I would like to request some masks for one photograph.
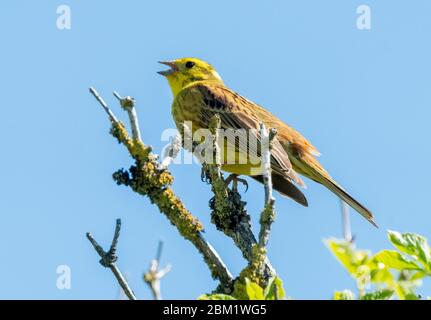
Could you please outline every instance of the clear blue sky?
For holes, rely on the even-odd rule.
[[[341,184],[373,211],[381,228],[377,230],[352,211],[352,223],[358,246],[376,251],[390,246],[386,238],[385,229],[417,232],[431,238],[431,222],[429,208],[431,170],[425,169],[430,160],[431,48],[429,37],[431,30],[431,1],[213,1],[117,1],[2,1],[0,5],[0,29],[2,48],[0,55],[1,119],[0,133],[2,137],[0,200],[1,230],[0,298],[115,299],[118,295],[118,287],[109,271],[102,269],[84,234],[90,230],[103,245],[108,246],[117,216],[123,219],[123,230],[119,246],[119,267],[129,274],[130,283],[140,298],[149,299],[151,294],[140,278],[155,253],[158,240],[165,239],[162,262],[174,265],[171,272],[162,282],[164,298],[194,298],[216,287],[198,252],[185,241],[149,201],[114,183],[110,175],[119,168],[128,168],[132,162],[123,148],[108,135],[109,125],[105,114],[87,90],[94,85],[111,105],[119,117],[125,118],[111,94],[113,90],[136,97],[144,140],[160,152],[164,143],[160,141],[161,131],[174,126],[170,114],[171,94],[166,81],[155,72],[161,69],[155,61],[195,55],[212,63],[230,87],[266,107],[304,134],[322,153],[321,162]],[[278,214],[270,242],[269,256],[284,281],[288,294],[295,298],[329,298],[335,290],[355,287],[353,281],[325,248],[322,239],[341,236],[340,205],[336,197],[319,185],[308,181],[309,208],[304,208],[288,200],[277,198]],[[210,189],[200,181],[200,169],[196,164],[171,167],[176,178],[174,188],[189,208],[206,225],[206,237],[217,249],[233,273],[237,274],[246,264],[236,247],[210,223],[208,204]],[[244,196],[255,223],[262,206],[263,188],[251,181],[250,189]],[[356,29],[356,8],[361,4],[371,5],[373,26],[368,32]],[[60,31],[56,28],[57,6],[64,3],[72,9],[72,29]],[[56,267],[63,264],[70,266],[72,273],[72,289],[58,291]]]

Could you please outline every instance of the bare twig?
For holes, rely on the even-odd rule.
[[[96,99],[101,105],[104,109],[108,115],[110,119],[110,121],[114,123],[118,123],[118,120],[109,108],[105,101],[103,99],[96,90],[95,88],[91,87],[89,89],[90,92]]]
[[[126,280],[118,268],[115,263],[118,258],[116,254],[118,241],[120,233],[121,227],[121,220],[117,218],[116,226],[112,242],[109,251],[105,252],[103,249],[92,236],[89,232],[86,235],[89,241],[90,241],[94,248],[101,258],[100,263],[104,268],[110,268],[124,292],[130,300],[136,300],[136,297],[132,290],[129,286]]]
[[[231,293],[231,286],[233,283],[233,277],[216,250],[214,248],[203,236],[201,233],[199,233],[193,243],[199,251],[203,256],[212,273],[213,277],[220,279],[222,289],[227,293]]]
[[[163,252],[163,248],[164,242],[161,240],[159,240],[159,241],[156,254],[155,259],[158,262],[160,262],[162,253]]]
[[[131,97],[130,96],[122,97],[116,92],[114,91],[113,93],[115,97],[119,100],[121,106],[128,114],[131,126],[133,139],[135,139],[139,141],[141,141],[140,129],[139,128],[139,123],[135,107],[135,100]]]
[[[263,175],[265,195],[265,204],[269,204],[274,203],[275,200],[273,196],[272,178],[271,171],[272,173],[271,166],[271,144],[277,133],[275,129],[270,129],[268,132],[264,124],[262,122],[260,125],[261,144],[262,148],[262,159]]]
[[[221,157],[220,148],[218,144],[219,138],[219,132],[221,124],[221,120],[219,116],[215,115],[211,120],[210,127],[211,132],[213,141],[212,140],[214,151],[214,166],[212,166],[212,169],[216,171],[215,172],[218,178],[221,178]]]
[[[164,268],[160,270],[159,269],[161,255],[163,246],[163,242],[159,241],[158,249],[157,251],[156,258],[151,261],[149,270],[144,274],[144,280],[149,286],[153,294],[154,300],[161,300],[160,282],[163,277],[171,270],[171,265],[168,265]]]
[[[212,276],[220,281],[222,290],[226,293],[231,293],[233,281],[232,275],[227,268],[216,251],[204,238],[202,234],[203,227],[199,220],[192,215],[186,208],[170,187],[174,179],[168,170],[160,168],[160,164],[156,161],[156,157],[151,152],[151,148],[145,145],[140,139],[140,135],[136,133],[133,139],[130,138],[123,124],[110,116],[112,124],[111,133],[121,143],[125,146],[135,161],[135,165],[131,167],[129,171],[119,170],[113,176],[118,185],[126,185],[139,194],[146,196],[150,199],[177,229],[184,238],[192,242],[202,255],[211,272]],[[112,111],[98,94],[94,88],[90,90],[108,114],[113,115]],[[132,122],[136,122],[132,126],[132,130],[139,132],[139,126],[137,117],[129,113]],[[126,107],[134,109],[134,105]],[[129,103],[134,99],[128,98]],[[116,97],[122,99],[117,93]]]
[[[275,211],[274,209],[275,199],[273,196],[273,192],[271,170],[271,145],[272,141],[275,137],[276,131],[272,129],[268,132],[264,124],[262,122],[260,125],[260,130],[262,150],[262,155],[263,177],[265,192],[265,207],[261,214],[260,222],[259,243],[259,247],[265,248],[268,242],[271,225],[274,221],[275,217]]]
[[[343,236],[346,242],[353,242],[354,238],[352,235],[351,231],[350,218],[350,214],[349,210],[350,210],[349,206],[345,202],[341,200],[342,221],[343,232]]]
[[[116,300],[127,300],[129,299],[124,291],[120,285],[118,295],[118,299]],[[129,282],[130,275],[126,270],[123,275],[127,283]]]

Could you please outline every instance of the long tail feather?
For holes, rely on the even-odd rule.
[[[332,179],[328,173],[312,155],[308,154],[304,154],[299,158],[292,157],[295,171],[325,186],[326,187],[355,210],[369,221],[373,226],[378,227],[370,210],[369,210],[360,203],[349,194]]]
[[[325,177],[321,183],[334,193],[341,199],[354,209],[364,217],[373,225],[378,228],[378,226],[375,221],[374,218],[373,214],[365,207],[355,199],[332,180]]]

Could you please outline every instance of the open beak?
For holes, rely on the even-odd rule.
[[[170,69],[163,71],[156,72],[159,74],[166,77],[172,74],[177,71],[178,71],[178,67],[177,66],[174,62],[168,61],[159,61],[159,63],[167,66],[171,68]]]

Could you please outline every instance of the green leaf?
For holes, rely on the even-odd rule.
[[[428,244],[426,238],[416,234],[412,233],[401,233],[394,231],[389,230],[388,235],[389,239],[397,249],[404,253],[414,256],[426,267],[428,271],[431,269],[430,266],[431,258],[430,249]]]
[[[420,280],[427,276],[427,274],[426,273],[422,271],[419,271],[417,272],[411,276],[410,281],[413,281]]]
[[[356,277],[358,272],[358,268],[367,262],[369,254],[367,251],[357,250],[354,247],[352,243],[342,240],[330,239],[325,241],[327,246],[337,259],[347,270],[352,276]]]
[[[223,294],[205,294],[198,297],[198,300],[236,300],[235,298],[229,295]]]
[[[396,251],[392,250],[384,250],[377,253],[374,257],[375,261],[382,263],[387,267],[398,270],[402,270],[406,269],[413,270],[421,270],[422,268],[412,261],[407,260],[402,254]]]
[[[283,299],[286,297],[284,287],[283,289],[283,284],[282,280],[278,277],[272,277],[269,281],[267,286],[264,291],[264,294],[265,300],[275,300],[276,295],[278,299]]]
[[[420,297],[417,295],[413,293],[409,293],[407,294],[406,294],[404,298],[406,299],[404,300],[420,300]]]
[[[371,282],[378,283],[385,283],[389,286],[391,286],[394,282],[394,277],[387,265],[381,262],[376,261],[375,257],[368,262],[369,269],[370,267],[370,272]]]
[[[369,293],[364,295],[361,299],[362,300],[387,300],[391,298],[393,296],[394,292],[393,290],[389,290],[385,289],[387,290],[383,290]]]
[[[252,282],[247,278],[245,278],[246,286],[246,291],[247,295],[250,300],[264,300],[264,290],[257,284],[253,282]]]
[[[333,300],[354,300],[354,294],[349,290],[345,290],[343,291],[338,291],[334,293]]]

